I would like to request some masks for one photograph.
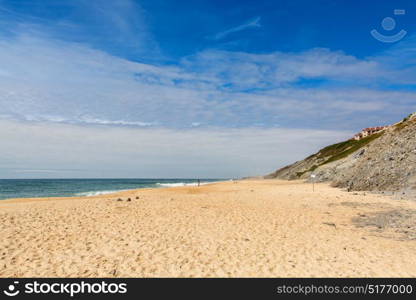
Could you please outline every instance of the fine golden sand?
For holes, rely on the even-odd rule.
[[[0,277],[249,277],[416,277],[416,240],[409,237],[400,225],[386,226],[376,217],[393,211],[400,216],[416,211],[416,203],[409,200],[394,200],[386,196],[361,193],[348,193],[325,184],[317,184],[313,193],[311,185],[297,181],[290,182],[273,180],[249,180],[243,181],[215,183],[198,187],[183,187],[159,189],[144,189],[88,198],[22,199],[0,201]]]

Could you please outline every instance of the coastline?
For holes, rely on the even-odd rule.
[[[38,197],[20,197],[12,198],[0,199],[0,203],[6,202],[10,203],[15,202],[27,202],[38,201],[61,200],[65,200],[87,198],[93,198],[114,197],[119,195],[123,196],[125,192],[132,193],[136,192],[140,190],[152,190],[168,188],[183,187],[188,187],[197,186],[197,183],[183,183],[183,185],[175,185],[178,183],[163,183],[158,187],[147,187],[116,190],[109,192],[107,190],[103,191],[99,191],[79,192],[79,195],[65,196]],[[232,180],[220,180],[214,181],[201,182],[200,185],[206,185],[216,183],[231,181]]]
[[[394,200],[388,196],[360,192],[348,193],[324,183],[315,184],[315,193],[310,184],[298,181],[266,180],[242,180],[210,183],[199,187],[187,186],[164,188],[147,188],[87,197],[35,198],[0,200],[0,220],[4,226],[0,231],[0,248],[5,250],[0,256],[0,276],[5,277],[416,277],[416,235],[406,226],[415,218],[416,202],[407,200]],[[382,217],[393,213],[394,225]]]

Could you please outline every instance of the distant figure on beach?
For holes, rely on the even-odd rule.
[[[200,179],[197,180],[198,186],[199,188],[200,185]]]

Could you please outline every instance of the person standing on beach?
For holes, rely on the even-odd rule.
[[[200,185],[200,179],[197,180],[198,184],[198,188]]]

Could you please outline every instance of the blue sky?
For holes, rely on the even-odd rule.
[[[362,127],[389,124],[416,110],[416,3],[412,1],[246,1],[227,1],[91,0],[54,1],[50,0],[0,0],[0,120],[5,128],[19,132],[22,136],[12,136],[3,129],[0,134],[8,139],[11,149],[18,148],[28,131],[39,129],[39,136],[32,134],[30,147],[34,153],[23,150],[0,153],[0,177],[114,177],[206,177],[226,177],[262,174],[311,152],[326,144],[346,138]],[[131,167],[127,160],[116,160],[92,147],[86,140],[79,141],[82,151],[101,158],[96,164],[53,158],[41,148],[47,143],[53,151],[62,152],[74,150],[64,139],[53,140],[44,132],[60,129],[69,141],[82,132],[108,132],[105,136],[111,153],[137,160],[137,164]],[[138,157],[123,152],[114,143],[123,134],[143,137],[158,136],[161,141],[155,141]],[[385,35],[393,35],[402,30],[406,31],[404,38],[394,43],[385,43],[375,39],[369,32],[374,29]],[[226,141],[238,147],[228,153],[222,147],[225,141],[217,138],[218,133],[227,135]],[[390,31],[383,28],[380,22],[387,17],[394,18],[396,27]],[[207,163],[204,168],[194,163],[185,168],[185,159],[190,156]],[[173,164],[166,173],[166,164],[181,153],[189,153]],[[205,136],[210,143],[196,147],[193,141]],[[155,146],[173,148],[155,156]],[[178,135],[168,146],[162,142]],[[405,14],[395,14],[394,9],[405,9]],[[102,164],[113,165],[113,174]],[[282,145],[289,139],[293,148]],[[220,166],[211,170],[206,166]],[[256,153],[263,153],[261,160]]]
[[[416,24],[412,15],[416,5],[413,1],[377,1],[376,4],[370,1],[335,1],[327,0],[305,1],[169,1],[152,0],[136,1],[71,0],[67,1],[43,0],[2,0],[3,19],[12,27],[25,22],[44,26],[51,36],[69,41],[84,43],[112,54],[138,61],[175,62],[181,58],[209,48],[256,53],[267,53],[275,51],[299,52],[317,47],[340,50],[360,58],[373,55],[387,48],[368,38],[368,32],[379,25],[382,18],[393,15],[393,8],[407,8],[407,15],[396,18],[402,28],[411,28]],[[155,53],[140,53],[142,39],[146,39],[147,47],[154,47],[161,51],[160,56],[152,57]],[[250,26],[249,23],[256,20],[258,26]]]

